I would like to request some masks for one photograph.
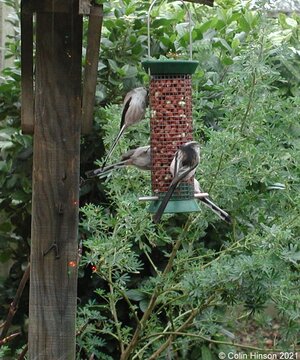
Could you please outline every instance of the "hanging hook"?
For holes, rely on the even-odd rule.
[[[180,0],[181,2],[184,6],[188,14],[189,32],[189,57],[191,61],[192,59],[192,37],[191,18],[191,13],[188,7],[184,2],[183,0]],[[150,60],[150,15],[153,7],[157,0],[153,0],[150,6],[148,11],[147,18],[148,44],[148,57]]]

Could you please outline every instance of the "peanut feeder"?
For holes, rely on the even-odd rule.
[[[186,142],[193,140],[192,107],[192,99],[191,76],[199,62],[187,60],[183,61],[173,60],[148,60],[143,62],[143,66],[150,72],[151,76],[149,91],[151,142],[151,173],[152,193],[153,197],[148,199],[154,199],[149,209],[150,212],[156,212],[159,205],[172,180],[172,176],[170,172],[170,165],[177,149]],[[188,181],[182,182],[175,191],[164,212],[171,213],[200,211],[194,196],[194,189],[193,178]]]
[[[170,165],[177,149],[183,144],[193,139],[192,108],[192,91],[191,76],[195,71],[199,63],[192,60],[192,47],[191,14],[186,4],[182,1],[188,13],[189,39],[189,50],[190,60],[152,60],[150,55],[150,14],[153,7],[157,0],[154,0],[151,4],[148,13],[148,60],[142,62],[143,66],[150,76],[149,96],[150,116],[151,142],[151,171],[152,197],[139,198],[142,200],[154,200],[149,207],[149,212],[156,212],[172,180],[172,176],[170,172]],[[198,204],[194,196],[194,184],[192,179],[179,184],[165,210],[166,213],[174,213],[200,211]]]

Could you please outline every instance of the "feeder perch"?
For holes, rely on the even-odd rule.
[[[145,69],[150,74],[149,98],[150,114],[151,142],[151,172],[152,196],[147,198],[152,202],[149,208],[149,212],[154,213],[157,211],[162,199],[167,191],[172,180],[172,176],[170,172],[170,165],[178,148],[187,142],[193,140],[192,107],[192,90],[191,77],[198,65],[198,61],[192,61],[191,20],[190,12],[186,6],[189,17],[190,53],[190,60],[150,60],[150,12],[156,0],[153,1],[149,9],[148,16],[148,60],[142,62]],[[165,213],[195,212],[200,210],[194,195],[194,180],[192,177],[190,180],[181,182],[175,191],[165,210]]]

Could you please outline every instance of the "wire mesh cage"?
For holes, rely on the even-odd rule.
[[[143,62],[144,67],[150,71],[151,76],[149,90],[150,122],[151,136],[151,179],[153,199],[158,199],[150,205],[149,212],[156,212],[161,200],[167,191],[172,180],[172,175],[170,171],[170,165],[178,148],[187,142],[193,140],[192,97],[192,80],[191,75],[197,67],[198,63],[193,61],[155,60]],[[198,205],[194,198],[194,184],[193,177],[187,181],[181,182],[175,191],[165,210],[166,213],[188,212],[199,211]],[[178,66],[180,62],[182,66]]]
[[[193,140],[192,130],[192,110],[191,75],[154,75],[151,79],[149,95],[150,95],[151,116],[150,120],[151,134],[151,150],[152,172],[151,174],[153,195],[163,196],[168,189],[172,179],[170,171],[170,165],[176,151],[180,146],[188,141]],[[188,182],[182,183],[173,196],[179,198],[190,198],[193,194],[193,178]]]

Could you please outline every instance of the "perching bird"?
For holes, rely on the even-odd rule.
[[[210,208],[211,210],[223,220],[230,224],[231,222],[231,218],[229,214],[220,208],[215,204],[207,197],[202,197],[204,198],[199,198],[200,201],[204,203],[203,204]],[[199,182],[195,179],[194,180],[194,191],[197,195],[197,193],[202,193]]]
[[[142,146],[144,147],[139,147],[135,149],[132,149],[123,154],[120,161],[114,164],[108,166],[104,168],[100,168],[92,170],[86,172],[86,176],[90,178],[98,176],[100,178],[106,177],[110,172],[116,169],[131,165],[136,167],[142,170],[151,170],[151,155],[150,146]]]
[[[173,179],[169,187],[167,192],[162,200],[160,205],[156,213],[153,218],[154,223],[158,223],[173,193],[181,181],[190,179],[194,175],[200,160],[200,145],[194,141],[190,141],[181,146],[176,152],[170,166],[170,171],[173,176]]]
[[[147,106],[148,106],[148,93],[147,89],[143,87],[139,87],[134,89],[127,93],[124,99],[121,119],[120,128],[119,132],[112,145],[103,163],[102,168],[103,169],[111,155],[124,131],[130,126],[139,122],[144,118]]]

